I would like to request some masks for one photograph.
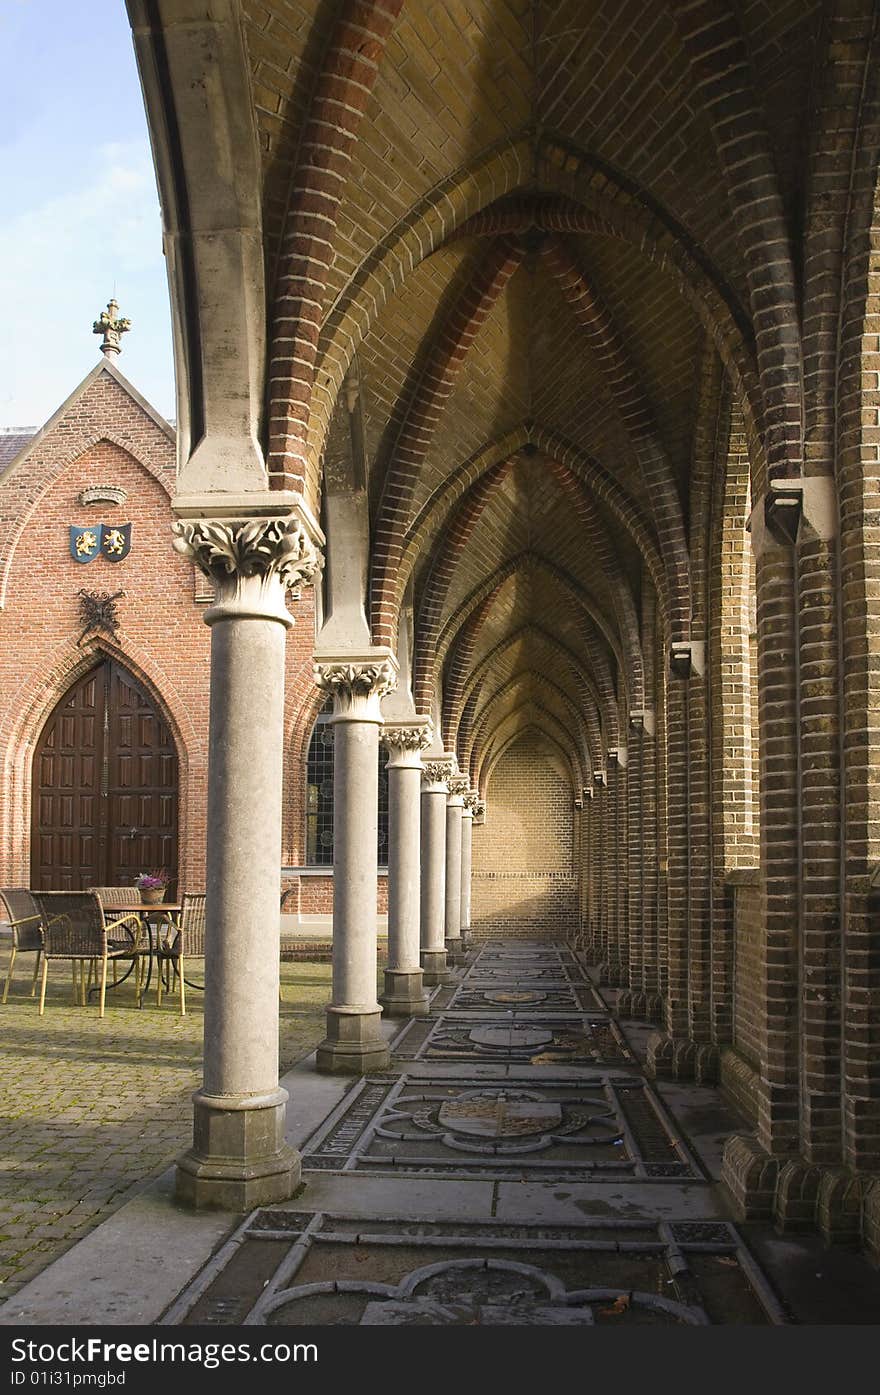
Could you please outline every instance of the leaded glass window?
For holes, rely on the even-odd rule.
[[[334,727],[328,722],[332,712],[332,701],[328,701],[317,718],[309,746],[307,761],[306,838],[306,865],[333,866],[333,775]],[[380,746],[378,758],[378,864],[387,867],[388,853],[388,776],[385,767],[385,753]]]

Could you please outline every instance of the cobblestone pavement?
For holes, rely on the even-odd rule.
[[[125,1202],[148,1180],[162,1173],[191,1139],[191,1094],[201,1081],[203,1006],[199,992],[187,995],[187,1016],[180,1017],[173,997],[157,1009],[152,991],[149,1004],[139,1011],[129,985],[121,986],[117,1003],[109,992],[105,1018],[100,1021],[95,1004],[84,1009],[71,1006],[70,978],[51,970],[46,1007],[42,1020],[29,992],[30,958],[26,958],[6,1006],[0,1006],[4,1048],[0,1057],[0,1302],[5,1299]],[[323,1035],[325,1005],[329,996],[331,965],[320,963],[281,963],[283,1000],[280,1010],[280,1060],[282,1072],[314,1049]]]

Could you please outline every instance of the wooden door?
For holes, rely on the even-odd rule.
[[[151,700],[128,672],[114,661],[107,660],[76,682],[50,715],[38,744],[33,769],[31,884],[35,889],[80,889],[93,885],[131,885],[138,873],[162,867],[176,877],[178,770],[172,735]]]

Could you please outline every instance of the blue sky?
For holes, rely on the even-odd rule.
[[[145,116],[124,0],[0,0],[0,413],[0,428],[42,425],[97,361],[99,340],[90,327],[113,293],[133,327],[124,338],[119,367],[161,414],[175,416],[170,319],[158,200]]]

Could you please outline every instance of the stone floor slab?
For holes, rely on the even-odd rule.
[[[600,994],[597,1007],[574,1012],[560,1006],[565,993],[589,979],[568,946],[479,946],[456,972],[455,984],[434,994],[430,1021],[382,1024],[395,1052],[391,1069],[358,1081],[318,1073],[313,1054],[288,1072],[288,1138],[305,1151],[304,1190],[289,1202],[245,1218],[184,1213],[172,1203],[170,1170],[29,1283],[0,1312],[0,1323],[283,1324],[609,1326],[798,1321],[818,1321],[818,1289],[807,1273],[816,1247],[731,1225],[725,1195],[716,1182],[720,1142],[741,1123],[710,1087],[648,1081],[642,1070],[644,1032],[629,1022],[620,1026]],[[111,1145],[93,1099],[80,1093],[39,1146],[43,1151],[64,1145],[81,1184],[76,1205],[94,1226],[112,1203],[112,1172],[122,1154],[136,1167],[143,1134],[137,1120],[126,1120]],[[34,1256],[56,1252],[70,1200],[59,1193],[52,1217],[29,1195],[19,1210],[1,1195],[3,1221],[22,1234],[7,1241]],[[793,1307],[780,1302],[793,1253],[800,1266]],[[549,988],[561,998],[547,1009]],[[37,1084],[32,1104],[44,1102]]]
[[[461,1014],[450,1011],[433,1015],[427,1019],[413,1019],[408,1028],[395,1042],[394,1051],[398,1060],[457,1060],[498,1063],[518,1063],[547,1066],[558,1064],[635,1063],[635,1059],[615,1023],[605,1014],[584,1014],[565,1016],[534,1012],[527,1013]]]
[[[705,1175],[676,1131],[656,1094],[644,1079],[598,1072],[579,1082],[542,1077],[539,1082],[463,1080],[413,1072],[399,1077],[368,1077],[344,1099],[317,1134],[306,1144],[302,1161],[305,1169],[507,1178],[548,1177],[575,1181],[587,1175],[612,1182],[660,1177],[703,1180]]]
[[[225,1258],[178,1300],[165,1321],[179,1326],[243,1323],[251,1326],[370,1325],[517,1326],[598,1325],[709,1325],[715,1322],[761,1325],[785,1323],[786,1316],[733,1226],[725,1223],[618,1223],[563,1230],[497,1221],[407,1224],[404,1232],[375,1221],[367,1230],[358,1217],[272,1211],[256,1212],[229,1242]]]

